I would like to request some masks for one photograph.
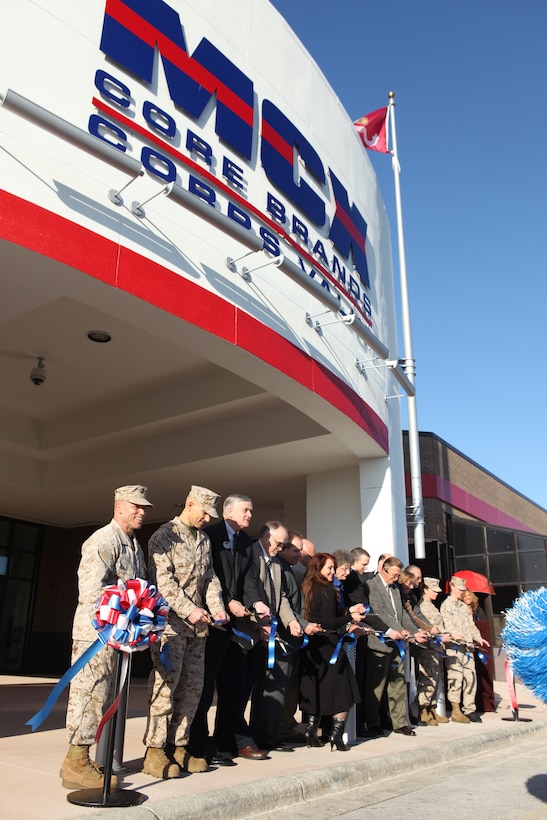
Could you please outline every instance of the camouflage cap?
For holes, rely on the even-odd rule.
[[[440,584],[439,579],[430,577],[424,577],[423,582],[425,587],[429,588],[433,591],[438,593],[442,591]]]
[[[467,589],[466,583],[464,579],[460,577],[456,576],[452,576],[450,580],[450,585],[454,586],[461,591],[466,591]]]
[[[153,506],[149,500],[148,502],[146,495],[147,491],[147,487],[140,485],[127,485],[116,489],[114,497],[115,501],[124,500],[139,506]]]
[[[188,497],[198,502],[202,505],[205,512],[212,517],[218,518],[219,517],[215,506],[221,496],[206,488],[192,484]]]

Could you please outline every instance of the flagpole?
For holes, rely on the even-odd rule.
[[[416,369],[413,353],[406,261],[400,185],[400,169],[398,159],[395,117],[395,94],[391,90],[388,95],[389,99],[388,112],[391,127],[392,147],[392,164],[394,176],[400,283],[401,314],[402,322],[404,354],[404,373],[414,386]],[[416,396],[407,395],[409,455],[411,479],[412,515],[414,530],[414,545],[415,559],[425,559],[424,513],[423,504],[418,426]]]

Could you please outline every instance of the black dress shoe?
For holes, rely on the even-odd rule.
[[[407,736],[416,736],[416,733],[411,728],[407,726],[405,726],[392,730],[395,732],[393,733],[401,734]]]
[[[228,753],[217,752],[209,761],[209,765],[214,766],[236,766],[237,764]]]
[[[238,750],[238,756],[248,759],[253,760],[261,760],[270,759],[266,751],[259,749],[256,745],[252,744]]]
[[[288,744],[289,746],[300,745],[306,745],[306,739],[303,733],[298,732],[294,732],[294,733],[284,736],[279,739],[282,744]]]
[[[370,738],[384,737],[384,732],[382,728],[378,725],[373,725],[364,730],[363,737]]]
[[[466,713],[466,716],[471,722],[476,723],[482,723],[482,719],[481,718],[476,712],[471,712],[473,713]]]

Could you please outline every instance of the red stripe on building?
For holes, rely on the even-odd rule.
[[[330,403],[367,433],[388,453],[389,447],[387,426],[365,401],[339,378],[305,352],[236,306],[163,266],[62,217],[4,191],[0,191],[0,238],[46,256],[129,293],[251,353]]]

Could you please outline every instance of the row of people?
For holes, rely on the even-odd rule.
[[[467,588],[464,580],[454,575],[450,582],[450,594],[439,610],[434,603],[441,592],[439,579],[422,577],[421,569],[414,564],[402,569],[402,562],[386,553],[380,556],[376,573],[366,572],[370,558],[365,549],[355,548],[350,552],[334,551],[338,564],[337,573],[345,600],[371,603],[377,614],[385,613],[384,601],[378,599],[378,591],[389,590],[389,614],[393,611],[399,631],[405,627],[413,633],[413,643],[406,651],[400,644],[389,642],[392,659],[389,674],[379,676],[377,650],[374,640],[361,639],[357,642],[356,665],[357,678],[361,683],[361,704],[357,705],[357,735],[376,737],[383,734],[380,718],[390,723],[394,729],[410,735],[414,734],[412,727],[403,724],[403,712],[406,707],[409,723],[434,726],[449,720],[437,711],[437,696],[440,676],[444,673],[443,657],[446,664],[449,700],[452,720],[460,723],[481,722],[475,707],[477,676],[473,652],[476,645],[489,646],[474,623],[471,607],[464,604],[478,600]],[[408,683],[412,675],[415,680],[418,714],[414,717],[410,700],[411,688]],[[378,699],[378,692],[388,693],[387,714],[382,714]],[[390,599],[399,594],[403,610],[396,601]],[[403,675],[407,681],[406,692],[402,682]],[[386,633],[381,639],[385,647],[385,639],[390,633]]]
[[[200,772],[212,765],[235,765],[234,757],[261,761],[295,734],[297,705],[307,718],[305,737],[308,745],[323,745],[318,730],[323,716],[328,716],[331,748],[345,750],[344,727],[349,708],[363,698],[369,734],[377,733],[382,695],[386,688],[394,731],[409,735],[402,642],[409,638],[425,644],[428,639],[403,606],[399,590],[394,587],[403,566],[395,556],[381,556],[378,572],[363,579],[368,553],[357,554],[355,568],[344,569],[344,556],[338,555],[339,584],[334,585],[337,569],[336,554],[314,553],[313,545],[277,521],[266,522],[254,544],[247,532],[254,510],[250,497],[233,493],[224,500],[221,517],[216,523],[218,495],[204,487],[192,486],[181,512],[151,535],[148,547],[148,577],[170,604],[169,619],[160,644],[152,645],[143,771],[157,778],[175,778],[181,771]],[[136,536],[151,505],[144,486],[132,485],[115,490],[113,520],[85,541],[78,573],[79,597],[73,628],[73,663],[96,638],[91,622],[96,601],[106,586],[135,577],[147,578],[143,553]],[[67,788],[103,788],[103,775],[88,753],[111,693],[115,652],[107,647],[77,675],[71,685],[67,714],[68,753],[61,767],[62,783]],[[367,657],[360,691],[341,639],[349,636],[367,647]],[[217,700],[214,725],[210,732],[209,715],[216,690]],[[244,716],[250,698],[250,723]],[[117,776],[112,775],[111,789],[117,788]]]

